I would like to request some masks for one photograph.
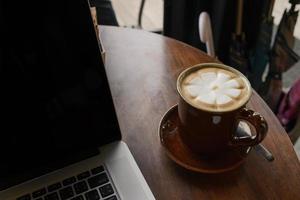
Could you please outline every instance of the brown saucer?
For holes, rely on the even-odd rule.
[[[166,112],[161,120],[159,127],[159,134],[161,143],[165,150],[168,156],[175,162],[186,169],[198,172],[211,174],[220,173],[232,170],[236,168],[242,164],[247,154],[250,152],[251,148],[249,147],[245,148],[241,148],[226,152],[216,158],[212,158],[208,159],[200,156],[192,152],[183,144],[179,135],[178,122],[179,124],[178,111],[178,107],[179,106],[175,105]],[[248,132],[250,129],[246,123],[240,124],[238,128],[237,135],[241,130],[244,132]]]

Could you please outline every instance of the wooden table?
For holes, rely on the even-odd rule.
[[[237,170],[223,174],[210,175],[191,172],[182,168],[169,159],[162,148],[158,135],[158,124],[164,113],[173,105],[177,103],[178,97],[176,90],[176,80],[179,73],[185,68],[198,63],[216,61],[199,50],[178,41],[145,31],[103,26],[100,30],[106,52],[106,69],[124,141],[127,143],[154,195],[158,199],[166,200],[213,199],[285,199],[300,200],[300,165],[291,143],[286,133],[268,107],[258,95],[254,93],[249,103],[249,107],[261,113],[266,119],[269,125],[268,135],[263,143],[274,155],[275,161],[269,162],[252,150],[244,164]]]

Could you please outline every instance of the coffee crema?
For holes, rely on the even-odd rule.
[[[245,78],[240,75],[228,70],[222,68],[212,67],[208,67],[206,68],[201,68],[186,75],[183,79],[181,83],[181,88],[182,94],[187,101],[197,108],[202,109],[219,112],[233,110],[239,107],[245,103],[248,99],[251,92],[250,88],[249,83]]]

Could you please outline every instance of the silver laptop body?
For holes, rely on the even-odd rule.
[[[152,200],[154,197],[126,144],[122,140],[103,62],[101,57],[87,0],[54,0],[42,2],[31,0],[16,3],[8,0],[0,2],[0,24],[5,40],[1,42],[0,55],[0,89],[1,93],[0,114],[0,200],[96,200],[100,199],[111,200]]]
[[[0,200],[15,200],[20,197],[30,194],[32,197],[32,193],[41,189],[42,188],[46,188],[46,193],[36,198],[30,198],[31,199],[45,199],[46,196],[52,193],[57,193],[60,199],[59,191],[71,186],[75,195],[67,199],[71,199],[77,196],[82,196],[84,200],[88,198],[84,195],[93,190],[99,190],[103,186],[110,184],[112,185],[114,192],[104,198],[102,197],[100,191],[99,199],[109,199],[114,196],[119,200],[151,200],[155,199],[151,191],[139,169],[135,161],[126,144],[121,141],[117,141],[99,148],[100,154],[82,161],[37,178],[34,179],[0,192]],[[76,195],[74,185],[80,181],[75,182],[67,186],[63,186],[62,181],[74,176],[77,180],[77,175],[83,172],[89,171],[99,166],[103,166],[105,171],[107,172],[109,181],[101,185],[92,188],[88,186],[88,190],[80,194]],[[52,192],[47,192],[47,187],[58,182],[62,183],[62,187]],[[81,180],[84,181],[88,184],[88,180],[97,175],[95,174]]]

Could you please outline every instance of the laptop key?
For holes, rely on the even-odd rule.
[[[88,190],[88,186],[86,182],[84,181],[80,181],[82,182],[77,182],[79,183],[74,184],[74,187],[76,194],[80,194]]]
[[[111,184],[106,184],[108,185],[105,185],[99,188],[100,192],[102,197],[106,197],[114,193],[114,189],[112,188]]]
[[[104,173],[97,175],[88,179],[88,181],[90,188],[94,188],[98,186],[102,185],[108,182],[109,180],[106,174]]]
[[[40,188],[42,189],[37,190],[32,193],[32,197],[35,198],[39,197],[45,194],[46,194],[46,189],[44,188]]]
[[[20,197],[17,198],[17,200],[31,200],[31,198],[30,194],[25,194],[27,195],[24,195]]]
[[[112,196],[108,198],[104,199],[107,200],[117,200],[117,198],[114,194],[114,196]]]
[[[88,177],[90,177],[90,172],[88,171],[84,171],[86,172],[81,173],[78,175],[77,176],[78,180],[80,180],[84,179]]]
[[[85,193],[86,200],[99,200],[100,199],[99,192],[98,194],[97,190],[92,190],[92,191]]]
[[[49,194],[45,196],[45,200],[59,200],[59,196],[58,196],[57,192],[56,192]]]
[[[109,184],[105,185],[99,188],[101,195],[103,198],[108,196],[114,193],[114,191],[111,185],[112,184]]]
[[[54,184],[48,186],[48,192],[52,192],[61,188],[62,186],[62,185],[59,181],[58,183],[54,183]]]
[[[73,190],[71,186],[64,188],[60,190],[59,191],[60,196],[62,200],[64,200],[70,198],[74,196],[74,194]]]
[[[64,180],[63,181],[63,185],[66,186],[70,185],[71,184],[76,182],[76,178],[74,176],[69,178],[68,178]]]
[[[98,174],[104,171],[104,167],[102,166],[101,166],[91,169],[91,171],[93,175]]]
[[[75,197],[70,200],[84,200],[83,196],[81,195],[76,197]]]

